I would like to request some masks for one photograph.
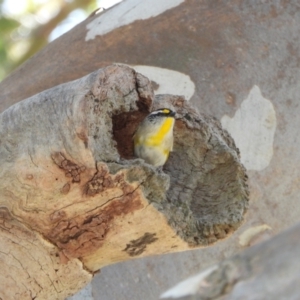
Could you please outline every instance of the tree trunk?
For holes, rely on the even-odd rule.
[[[297,225],[268,241],[250,248],[232,257],[213,266],[199,274],[182,282],[162,295],[164,299],[200,300],[207,299],[237,300],[242,299],[246,300],[281,299],[298,299],[300,294],[299,277],[300,262],[298,258],[300,253],[300,224]]]
[[[245,170],[239,161],[238,151],[232,139],[213,118],[197,114],[181,96],[161,95],[154,100],[150,80],[128,67],[115,65],[98,71],[78,80],[52,88],[25,100],[9,108],[0,115],[1,164],[0,187],[2,219],[1,234],[8,241],[1,244],[3,287],[17,283],[17,287],[8,290],[3,288],[1,294],[2,299],[32,299],[62,299],[81,288],[102,267],[116,262],[150,255],[181,251],[208,244],[225,237],[240,225],[248,203],[248,193]],[[138,124],[153,107],[170,107],[177,112],[174,152],[165,166],[165,174],[139,159],[134,159],[131,138]],[[11,277],[12,265],[16,273]],[[29,257],[24,263],[23,254]]]
[[[17,102],[53,86],[81,77],[116,62],[129,64],[151,80],[156,93],[184,95],[202,114],[214,116],[233,137],[249,176],[250,203],[244,224],[228,238],[194,251],[143,259],[106,267],[92,282],[93,296],[106,300],[127,299],[141,300],[146,293],[149,300],[157,299],[160,293],[184,278],[254,244],[277,234],[299,221],[299,168],[297,162],[300,158],[299,145],[299,118],[298,107],[299,89],[297,85],[300,42],[298,38],[300,17],[298,1],[275,1],[269,0],[252,2],[241,0],[228,1],[204,0],[167,0],[163,2],[158,0],[146,1],[127,0],[100,14],[94,14],[63,36],[53,42],[29,60],[0,84],[0,110],[2,111]],[[134,276],[126,276],[130,271]],[[170,170],[167,164],[165,172]]]

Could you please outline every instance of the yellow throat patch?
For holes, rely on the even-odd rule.
[[[149,138],[147,139],[146,144],[149,146],[156,146],[160,145],[165,137],[165,136],[171,129],[174,123],[174,118],[171,117],[167,117],[158,131],[158,132],[153,135]]]

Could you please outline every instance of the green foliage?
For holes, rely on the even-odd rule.
[[[91,12],[97,8],[97,0],[54,0],[48,1],[24,0],[18,0],[23,3],[24,10],[20,15],[20,10],[16,9],[17,13],[11,13],[7,14],[3,8],[6,1],[12,0],[0,0],[0,81],[23,62],[38,51],[48,43],[51,32],[66,20],[71,13],[79,9],[85,12],[87,17]],[[47,16],[46,21],[39,16],[44,15],[47,11]]]
[[[0,63],[1,61],[0,70],[0,79],[1,79],[5,76],[7,71],[11,68],[11,66],[13,63],[9,57],[8,53],[8,49],[7,44],[8,46],[11,41],[11,39],[10,34],[21,25],[18,21],[6,17],[2,17],[0,20]]]
[[[6,34],[10,34],[10,32],[20,26],[20,23],[17,21],[16,20],[4,17],[3,16],[0,20],[0,33],[1,35]]]

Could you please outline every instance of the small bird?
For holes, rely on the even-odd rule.
[[[134,153],[136,157],[144,159],[146,163],[148,163],[156,167],[162,167],[165,163],[169,156],[169,152],[173,150],[173,129],[175,121],[175,112],[169,109],[165,108],[161,108],[150,113],[139,125],[133,137],[134,147]]]

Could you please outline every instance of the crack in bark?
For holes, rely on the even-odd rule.
[[[93,211],[105,206],[108,203],[114,200],[124,198],[126,196],[134,194],[134,192],[136,192],[144,182],[141,182],[141,183],[137,185],[137,187],[130,192],[129,192],[125,194],[120,195],[122,196],[117,196],[112,198],[108,200],[104,203],[96,207],[89,211],[86,212],[88,213],[93,212]]]
[[[28,153],[28,154],[31,160],[31,161],[33,164],[34,165],[37,167],[39,166],[34,162],[31,154],[29,150]]]
[[[95,243],[97,245],[103,241],[109,229],[109,223],[113,220],[115,216],[123,213],[125,214],[141,204],[136,199],[132,201],[136,192],[145,181],[141,182],[135,187],[125,181],[123,173],[112,175],[108,171],[103,165],[100,169],[98,163],[96,166],[96,171],[91,180],[86,183],[86,185],[104,178],[112,183],[105,187],[103,191],[105,191],[111,188],[120,188],[124,191],[121,195],[112,197],[108,199],[103,203],[85,212],[67,219],[61,219],[53,229],[45,235],[50,239],[50,241],[53,243],[68,256],[75,257],[77,258],[83,255],[89,248],[93,248]],[[67,207],[80,204],[77,202],[60,209],[61,213]],[[97,193],[102,193],[102,190]]]

